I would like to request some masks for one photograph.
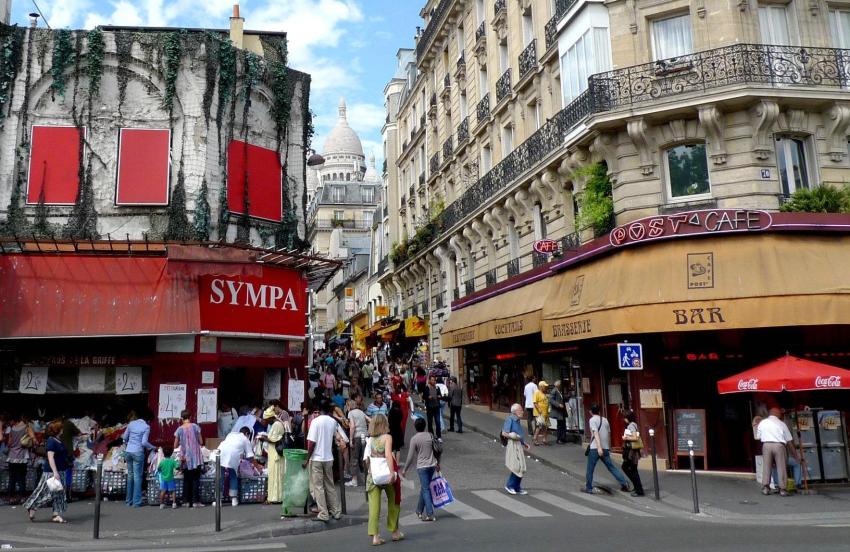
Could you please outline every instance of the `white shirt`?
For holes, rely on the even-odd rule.
[[[525,407],[526,409],[534,407],[534,394],[538,389],[537,385],[533,382],[529,382],[524,388]]]
[[[334,436],[337,430],[338,424],[335,419],[327,415],[320,415],[311,422],[306,440],[316,443],[310,460],[325,462],[333,462],[333,452],[332,448]]]
[[[757,427],[757,438],[763,443],[771,442],[784,444],[793,440],[790,431],[785,423],[775,416],[771,415],[767,418],[762,420]]]
[[[236,470],[243,456],[246,458],[253,458],[254,454],[250,442],[245,435],[241,433],[232,433],[228,434],[218,447],[221,454],[221,463],[222,467],[227,467]]]

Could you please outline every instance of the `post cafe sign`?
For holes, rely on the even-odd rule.
[[[654,241],[701,234],[718,234],[760,231],[769,228],[772,223],[772,217],[768,212],[759,210],[714,209],[685,212],[668,215],[661,215],[639,219],[630,223],[616,228],[609,233],[609,240],[612,246],[619,247],[644,242]]]

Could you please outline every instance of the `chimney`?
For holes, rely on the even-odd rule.
[[[240,15],[240,7],[238,3],[233,5],[233,13],[230,19],[230,39],[234,46],[238,48],[243,48],[243,41],[244,19]]]
[[[32,28],[36,28],[38,23],[39,14],[35,12],[33,12],[28,14],[30,21],[30,27]]]

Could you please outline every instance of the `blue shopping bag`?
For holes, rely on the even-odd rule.
[[[450,486],[448,482],[440,473],[430,481],[429,488],[434,508],[441,508],[454,502],[453,494]]]

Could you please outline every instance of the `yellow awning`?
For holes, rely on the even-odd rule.
[[[391,333],[399,329],[401,325],[401,322],[398,322],[384,328],[378,331],[377,334],[379,336],[383,336],[387,334]]]
[[[428,320],[417,316],[413,316],[405,319],[405,335],[408,337],[418,337],[427,336],[429,333],[429,324]]]

